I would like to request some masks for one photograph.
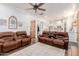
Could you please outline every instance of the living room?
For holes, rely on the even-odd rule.
[[[78,16],[79,4],[75,3],[60,3],[62,4],[58,3],[0,3],[0,55],[3,56],[69,56],[78,55],[77,46],[78,45],[77,38],[77,24]],[[44,50],[45,49],[47,50]]]

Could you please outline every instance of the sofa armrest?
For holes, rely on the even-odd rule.
[[[0,53],[2,53],[2,43],[0,43]]]
[[[67,51],[68,47],[68,44],[69,40],[67,39],[63,40],[64,42],[64,47]]]
[[[38,35],[41,37],[43,37],[43,35]]]
[[[68,40],[69,38],[68,37],[64,37],[64,40]]]
[[[27,35],[27,38],[31,38],[31,36],[29,35]]]
[[[38,37],[43,37],[43,35],[38,35]]]
[[[38,35],[38,38],[43,37],[43,35]]]
[[[66,39],[62,41],[64,41],[66,43],[70,41]]]
[[[64,38],[63,39],[64,42],[68,42],[68,38],[66,37]]]

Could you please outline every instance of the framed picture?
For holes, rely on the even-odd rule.
[[[11,29],[17,29],[17,18],[14,16],[10,16],[9,19],[8,28]]]
[[[5,19],[0,19],[0,26],[6,26],[7,24],[7,20]]]

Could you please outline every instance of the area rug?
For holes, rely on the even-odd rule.
[[[38,42],[34,44],[25,48],[13,53],[7,56],[64,56],[65,55],[65,51],[66,50],[55,47],[45,44]]]

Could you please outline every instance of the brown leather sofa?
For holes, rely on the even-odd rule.
[[[0,33],[0,41],[1,49],[0,47],[2,53],[3,52],[7,52],[16,48],[17,48],[18,44],[18,40],[17,42],[14,38],[14,33],[12,32],[4,32]]]
[[[66,32],[53,32],[45,31],[42,33],[43,34],[38,36],[39,42],[45,43],[50,45],[54,46],[65,49],[68,49],[68,44],[69,40],[68,33]]]
[[[23,46],[27,45],[31,43],[31,39],[30,35],[26,35],[28,34],[24,31],[20,31],[16,32],[16,36],[15,34],[16,38],[15,36],[16,40],[21,40],[21,45]]]
[[[11,32],[1,32],[0,35],[0,53],[3,53],[8,52],[14,49],[18,48],[22,46],[27,45],[31,43],[31,41],[30,37],[26,36],[23,35],[26,35],[26,32],[15,32],[17,33]]]

